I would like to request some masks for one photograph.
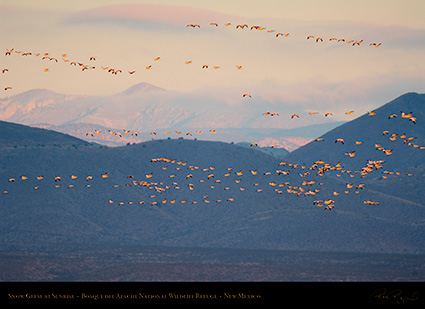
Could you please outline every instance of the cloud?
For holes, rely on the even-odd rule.
[[[217,20],[221,21],[226,19],[228,15],[222,13],[218,13],[210,10],[183,6],[150,4],[119,4],[114,5],[98,7],[78,12],[69,17],[67,21],[76,23],[87,22],[110,22],[114,23],[119,22],[121,25],[123,20],[133,21],[132,25],[139,23],[144,24],[148,23],[155,24],[160,24],[184,27],[189,23],[206,24]]]
[[[38,10],[29,8],[20,7],[16,7],[11,5],[4,5],[0,4],[0,16],[6,18],[10,16],[13,16],[15,19],[17,16],[20,17],[26,14],[33,14],[41,11]]]

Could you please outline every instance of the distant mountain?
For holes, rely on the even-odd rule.
[[[148,83],[146,83],[142,82],[132,86],[119,94],[117,95],[121,95],[122,94],[127,96],[129,95],[133,95],[142,94],[151,91],[156,91],[158,90],[165,91],[165,90],[159,87],[157,87]]]
[[[138,141],[150,139],[149,132],[154,131],[193,131],[224,130],[222,135],[209,136],[208,139],[232,142],[259,142],[268,143],[264,140],[272,137],[274,142],[286,142],[285,146],[294,148],[305,143],[305,139],[299,137],[315,138],[317,134],[323,133],[339,124],[328,117],[302,117],[291,122],[289,114],[292,110],[300,112],[299,108],[288,105],[283,102],[274,102],[253,98],[246,99],[241,96],[228,102],[214,97],[199,93],[188,94],[166,90],[147,83],[139,83],[117,94],[108,96],[84,96],[59,94],[48,90],[32,90],[0,100],[0,120],[13,122],[28,125],[35,125],[39,124],[50,125],[53,130],[59,127],[60,132],[66,127],[68,134],[73,134],[73,125],[86,124],[116,130],[128,130],[140,132],[148,132],[148,138],[141,140],[140,135]],[[282,112],[280,116],[266,116],[262,115],[268,110]],[[293,143],[283,139],[292,130],[290,137],[300,139]],[[114,144],[108,139],[103,139],[109,145]],[[102,138],[98,136],[99,142],[103,142]],[[319,131],[313,130],[316,125]],[[86,136],[77,135],[82,139]]]
[[[262,152],[229,143],[181,139],[155,140],[122,147],[109,147],[88,143],[63,134],[42,129],[1,122],[0,126],[2,134],[0,169],[0,242],[3,249],[23,248],[30,251],[42,243],[78,244],[107,243],[193,247],[257,248],[297,250],[408,253],[425,253],[425,204],[395,189],[396,181],[388,191],[379,182],[363,188],[346,189],[346,183],[335,175],[340,172],[338,165],[333,165],[321,176],[316,166],[288,163]],[[400,176],[411,184],[423,178],[423,170],[408,177],[404,169]],[[374,170],[363,179],[357,177],[352,180],[357,186],[369,177],[382,176],[381,170]],[[370,200],[380,203],[375,205],[363,203]],[[397,181],[395,174],[386,180]],[[408,186],[411,193],[419,188]],[[331,210],[325,210],[326,205],[332,205]]]

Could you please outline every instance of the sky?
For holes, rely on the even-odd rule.
[[[0,0],[0,24],[3,31],[1,40],[0,69],[8,69],[0,78],[0,97],[4,98],[32,89],[46,89],[65,94],[88,95],[110,95],[121,92],[135,84],[145,82],[172,91],[215,97],[229,104],[243,104],[242,94],[250,93],[254,102],[268,101],[281,102],[282,106],[297,105],[309,110],[333,111],[336,116],[346,110],[355,109],[365,113],[407,92],[425,92],[425,1],[421,0],[322,0],[275,1],[271,0],[159,1],[78,0],[70,1],[42,0]],[[82,63],[89,68],[83,72],[80,66],[72,66],[72,62]],[[350,40],[363,43],[359,45],[347,44]],[[239,24],[247,24],[249,28],[235,28]],[[117,74],[109,73],[109,69],[123,71]],[[264,30],[249,29],[257,25]],[[12,56],[4,54],[13,48]],[[370,43],[382,43],[378,48]],[[200,27],[186,27],[198,23]],[[320,36],[324,41],[315,42]],[[218,27],[209,24],[216,21]]]

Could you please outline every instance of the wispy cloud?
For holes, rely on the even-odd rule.
[[[118,5],[102,6],[78,12],[69,17],[66,21],[75,23],[86,22],[105,22],[118,23],[122,25],[122,20],[133,21],[133,25],[137,23],[144,24],[148,23],[169,25],[181,27],[191,23],[204,24],[208,24],[214,20],[222,21],[228,17],[228,15],[209,10],[183,6],[150,4],[116,4]]]

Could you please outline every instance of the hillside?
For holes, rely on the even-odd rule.
[[[20,135],[8,134],[0,161],[0,190],[5,193],[0,196],[1,236],[0,241],[4,249],[22,247],[28,250],[40,243],[110,243],[191,247],[255,248],[297,250],[407,253],[425,253],[425,204],[394,196],[392,191],[375,192],[367,187],[345,193],[345,183],[335,178],[337,165],[322,175],[317,175],[315,166],[286,164],[268,154],[228,143],[180,139],[155,140],[128,146],[110,148],[77,140],[59,133],[52,133],[48,148],[45,143],[48,130],[20,126]],[[2,132],[14,132],[15,124],[0,122]],[[32,147],[23,147],[22,134],[32,140]],[[333,199],[331,203],[319,207],[313,201]],[[380,205],[367,205],[362,202],[372,199]],[[324,209],[328,205],[332,206],[331,210]],[[332,195],[336,190],[340,196]],[[362,181],[356,178],[356,185]]]
[[[282,147],[263,147],[256,145],[252,145],[252,143],[240,142],[242,143],[237,143],[237,145],[242,147],[249,148],[263,152],[276,157],[282,157],[288,154],[290,152],[289,151]]]
[[[366,114],[342,125],[320,136],[322,140],[310,142],[289,154],[286,159],[308,164],[319,159],[334,164],[339,162],[348,169],[358,169],[364,166],[368,160],[384,160],[384,169],[395,171],[401,171],[407,167],[414,166],[425,162],[425,94],[409,93],[399,97],[375,110],[375,115]],[[412,117],[416,118],[416,124],[407,118],[402,118],[401,112],[407,114],[412,113]],[[355,152],[353,157],[346,154]],[[392,114],[397,117],[389,118]],[[344,143],[336,140],[343,139]]]
[[[55,132],[55,131],[38,128],[30,128],[26,126],[18,124],[0,121],[0,149],[4,150],[7,148],[35,147],[64,146],[74,145],[75,146],[85,146],[90,145],[90,143],[69,135]]]
[[[418,188],[425,187],[425,128],[424,124],[425,114],[425,94],[409,93],[399,97],[375,110],[375,115],[366,114],[336,128],[321,136],[319,141],[314,141],[288,154],[285,159],[305,164],[319,159],[334,164],[340,163],[343,169],[332,177],[344,184],[360,180],[371,190],[386,194],[394,195],[394,203],[404,200],[423,205],[425,201],[421,192]],[[371,160],[379,163],[374,167],[375,172],[367,175],[363,173]],[[401,114],[413,114],[409,117],[403,118]],[[340,138],[344,140],[344,144],[336,140]],[[409,118],[414,117],[415,123]]]

